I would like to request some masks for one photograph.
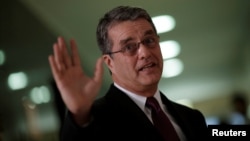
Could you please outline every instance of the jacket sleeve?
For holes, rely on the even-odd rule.
[[[68,110],[65,117],[63,124],[61,129],[59,139],[60,137],[60,141],[83,141],[81,140],[87,141],[100,140],[97,138],[101,137],[99,136],[102,132],[98,131],[102,128],[97,127],[94,120],[90,120],[92,121],[86,125],[80,126],[76,124],[71,113]],[[98,136],[95,135],[99,134],[98,135]]]

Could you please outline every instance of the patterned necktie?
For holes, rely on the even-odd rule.
[[[166,114],[164,113],[160,107],[159,103],[157,101],[154,97],[148,97],[146,102],[146,106],[151,109],[152,113],[151,111],[152,114],[151,114],[154,125],[163,137],[165,141],[180,141],[180,140],[174,128]]]

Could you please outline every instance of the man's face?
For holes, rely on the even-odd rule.
[[[112,52],[115,52],[125,48],[127,48],[127,52],[120,52],[109,55],[104,55],[104,59],[112,73],[112,77],[113,81],[123,87],[135,92],[139,91],[143,91],[154,88],[155,89],[161,77],[163,65],[162,55],[160,49],[158,35],[154,32],[153,28],[147,20],[143,19],[139,19],[134,21],[127,21],[116,24],[112,26],[109,30],[108,35],[110,39],[111,39],[113,43]],[[129,50],[131,45],[133,46],[134,43],[139,43],[136,49],[132,49],[132,54]]]

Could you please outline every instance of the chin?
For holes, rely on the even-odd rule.
[[[146,79],[142,80],[142,84],[147,85],[157,85],[158,84],[160,79],[156,78],[148,78],[150,79]]]

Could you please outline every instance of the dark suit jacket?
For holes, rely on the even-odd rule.
[[[95,101],[91,111],[93,119],[87,127],[81,127],[76,125],[72,119],[71,115],[68,111],[62,128],[61,137],[61,141],[95,141],[99,140],[110,141],[118,141],[122,140],[131,141],[135,140],[140,141],[162,141],[161,136],[157,132],[153,125],[144,113],[128,96],[113,85],[112,84],[110,88],[105,96]],[[168,99],[161,93],[162,100],[168,109],[171,115],[175,118],[177,123],[181,128],[185,135],[188,141],[205,140],[207,136],[207,128],[205,120],[202,114],[198,111],[173,102]]]

